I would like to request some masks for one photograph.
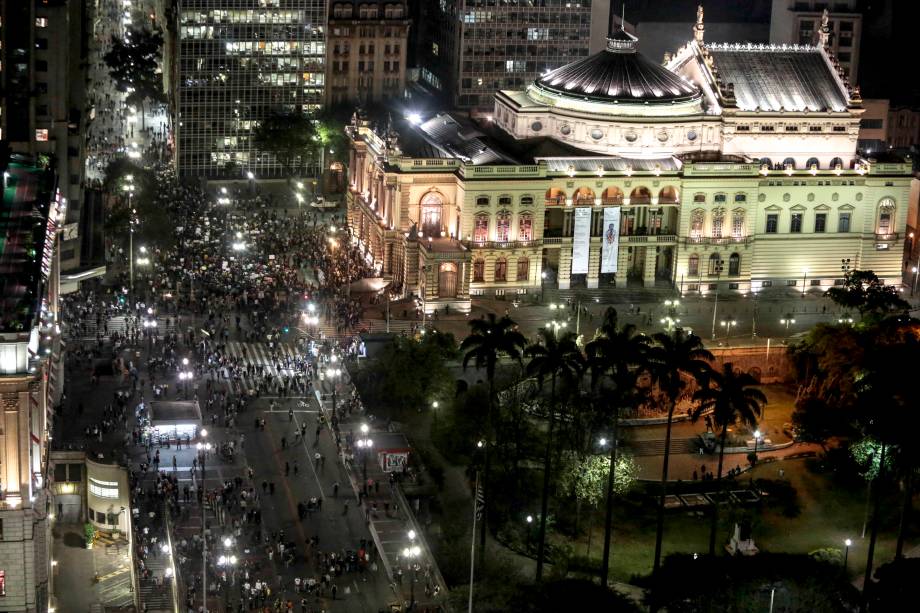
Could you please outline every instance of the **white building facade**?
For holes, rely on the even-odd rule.
[[[900,283],[911,174],[909,162],[860,158],[856,152],[862,101],[826,47],[826,34],[816,46],[707,45],[701,9],[690,41],[661,67],[640,55],[634,37],[621,30],[612,34],[604,51],[543,75],[524,91],[498,91],[491,120],[482,126],[444,114],[375,129],[357,117],[349,133],[352,143],[348,218],[371,261],[404,292],[421,295],[428,311],[442,304],[466,308],[472,295],[536,294],[546,282],[558,287],[663,286],[704,293],[718,289],[743,293],[782,288],[805,292],[823,290],[842,281],[842,261],[852,268],[871,269],[889,283]]]

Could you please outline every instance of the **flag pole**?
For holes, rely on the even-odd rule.
[[[468,613],[473,613],[473,608],[474,579],[475,567],[475,555],[476,529],[477,517],[479,513],[480,481],[479,483],[479,470],[476,473],[476,484],[473,503],[473,516],[471,544],[469,597],[468,608]]]

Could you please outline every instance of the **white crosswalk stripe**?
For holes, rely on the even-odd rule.
[[[262,366],[262,374],[270,374],[274,378],[280,375],[289,376],[299,372],[293,364],[289,367],[282,364],[288,360],[295,361],[303,355],[293,343],[278,343],[274,346],[274,350],[278,357],[278,362],[273,358],[272,350],[267,343],[253,343],[234,341],[228,341],[225,345],[224,351],[228,357],[243,359],[244,365]],[[237,392],[256,388],[261,377],[257,374],[243,373],[240,379],[230,379],[229,384]]]
[[[124,334],[128,328],[127,320],[127,316],[123,315],[119,315],[107,319],[107,325],[98,326],[95,318],[87,318],[74,322],[70,327],[68,331],[68,337],[83,340],[94,340],[98,333],[106,334],[110,335],[115,332],[120,334]],[[175,318],[157,317],[157,333],[161,335],[175,332]]]

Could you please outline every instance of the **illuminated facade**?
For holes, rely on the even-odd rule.
[[[640,56],[633,36],[619,30],[610,36],[606,50],[539,77],[526,91],[498,91],[491,120],[480,125],[444,114],[429,118],[413,116],[397,125],[376,127],[358,118],[349,132],[352,142],[349,220],[372,261],[403,290],[423,296],[428,311],[444,303],[463,308],[474,295],[536,293],[544,282],[558,287],[671,286],[685,292],[787,290],[822,290],[841,281],[841,260],[849,258],[853,267],[871,269],[890,283],[900,283],[911,164],[860,158],[856,153],[861,104],[858,90],[847,87],[832,57],[823,46],[707,45],[701,9],[690,41],[663,67]]]
[[[364,105],[403,96],[406,78],[407,42],[410,24],[405,3],[392,0],[373,2],[354,0],[350,2],[336,0],[331,4],[328,27],[326,97],[326,105],[353,102]]]
[[[52,498],[48,488],[48,455],[52,408],[60,398],[63,372],[57,315],[59,289],[58,224],[64,218],[53,170],[33,164],[30,159],[14,155],[4,171],[0,223],[0,270],[0,399],[2,403],[2,421],[0,425],[0,570],[3,574],[2,610],[45,613],[50,608],[50,562]]]
[[[324,101],[326,41],[326,0],[178,0],[177,101],[178,111],[177,134],[178,140],[177,159],[179,174],[186,177],[239,177],[250,171],[259,178],[282,176],[283,168],[270,154],[253,149],[252,135],[260,120],[274,110],[309,112],[318,108]]]

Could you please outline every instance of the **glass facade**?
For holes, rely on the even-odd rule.
[[[420,79],[430,88],[442,93],[458,106],[464,108],[491,108],[494,92],[505,89],[524,89],[543,73],[560,67],[588,54],[591,35],[592,4],[602,3],[609,7],[609,0],[439,0],[434,18],[423,30]]]
[[[326,3],[322,0],[179,0],[178,80],[178,166],[180,175],[187,177],[244,177],[250,171],[258,178],[282,176],[282,168],[271,155],[252,149],[252,135],[261,119],[274,110],[311,112],[322,104],[324,92],[326,29]]]

